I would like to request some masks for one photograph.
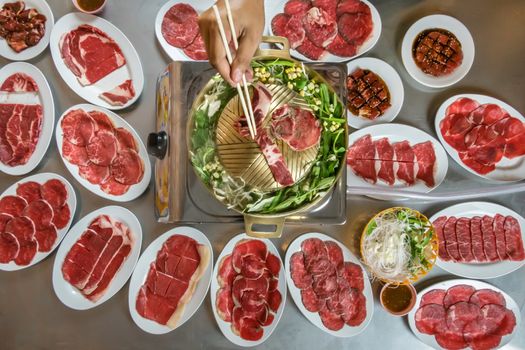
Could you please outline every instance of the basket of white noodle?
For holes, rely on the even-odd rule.
[[[438,248],[437,236],[431,222],[422,214],[415,210],[404,207],[395,207],[384,210],[373,217],[364,228],[361,239],[361,253],[365,263],[376,278],[388,283],[413,283],[426,274],[431,270],[436,260]]]

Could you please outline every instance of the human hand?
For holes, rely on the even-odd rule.
[[[232,85],[241,82],[243,72],[247,79],[251,81],[252,74],[250,63],[253,56],[260,43],[265,21],[264,14],[264,5],[263,0],[230,0],[230,6],[239,46],[237,52],[232,49],[233,62],[231,66],[228,62],[213,9],[211,8],[200,15],[199,22],[200,31],[204,41],[210,64],[215,67],[224,79]],[[228,42],[231,42],[232,38],[224,0],[219,0],[217,3]]]

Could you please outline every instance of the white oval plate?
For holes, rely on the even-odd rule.
[[[396,118],[402,107],[404,99],[404,89],[402,81],[396,70],[390,65],[384,61],[376,58],[368,57],[360,58],[347,63],[347,69],[349,76],[356,68],[367,69],[377,74],[386,84],[390,93],[390,101],[391,105],[382,116],[372,120],[355,115],[347,109],[348,124],[354,128],[359,129],[371,125],[390,122]]]
[[[165,3],[160,9],[157,14],[155,21],[155,34],[157,39],[165,52],[171,60],[176,61],[196,61],[186,55],[182,49],[176,47],[169,44],[165,39],[162,33],[162,22],[166,13],[170,8],[176,4],[181,3],[189,4],[196,10],[199,15],[216,3],[212,0],[172,0]]]
[[[441,145],[435,138],[424,132],[416,128],[410,126],[399,124],[378,124],[361,129],[349,135],[348,146],[352,145],[355,141],[366,134],[370,134],[374,140],[384,137],[388,137],[391,143],[399,142],[405,140],[409,141],[412,146],[421,142],[431,141],[434,147],[436,158],[435,186],[431,188],[427,187],[424,182],[419,180],[413,185],[408,187],[401,181],[396,178],[394,185],[390,186],[380,180],[375,184],[371,184],[354,173],[347,164],[347,186],[356,186],[373,188],[377,187],[393,189],[399,188],[421,193],[427,193],[438,187],[445,178],[448,168],[448,159],[445,151]],[[389,200],[396,199],[402,199],[402,197],[385,197],[373,196],[373,198]]]
[[[325,56],[320,60],[316,61],[306,57],[294,49],[289,50],[291,55],[301,61],[314,62],[346,62],[364,54],[373,48],[379,39],[382,27],[381,19],[379,13],[373,4],[367,0],[360,0],[370,8],[373,22],[373,29],[370,36],[360,47],[355,55],[350,57],[340,57],[327,52]],[[284,12],[284,6],[288,0],[281,0],[277,1],[265,0],[265,11],[267,31],[270,35],[274,35],[271,26],[272,19],[278,14]]]
[[[64,305],[76,310],[85,310],[93,308],[107,301],[121,289],[130,277],[134,269],[140,254],[142,239],[142,229],[140,223],[134,214],[125,208],[117,206],[108,206],[94,211],[88,214],[75,224],[66,237],[60,247],[56,255],[53,268],[52,282],[55,293]],[[93,302],[84,297],[81,292],[64,279],[61,270],[64,261],[67,254],[87,228],[93,219],[102,214],[108,215],[112,218],[125,224],[129,227],[134,239],[134,243],[131,251],[127,258],[123,263],[103,295],[98,301]]]
[[[475,54],[475,48],[473,39],[468,29],[458,20],[452,17],[444,15],[432,15],[421,18],[417,21],[409,28],[404,37],[402,43],[401,54],[402,60],[406,70],[415,80],[424,85],[435,88],[440,88],[449,86],[454,84],[461,80],[469,71],[473,63]],[[454,34],[461,44],[464,57],[461,65],[451,73],[445,76],[437,77],[424,73],[416,64],[413,59],[412,50],[413,43],[416,37],[422,32],[428,29],[434,28],[444,29]]]
[[[63,182],[67,190],[68,196],[67,201],[70,211],[70,219],[67,225],[63,229],[57,230],[57,238],[53,246],[49,252],[37,252],[31,263],[25,266],[19,266],[12,261],[6,264],[0,263],[0,270],[11,271],[21,270],[34,265],[40,262],[54,251],[58,246],[68,231],[74,217],[77,206],[76,194],[73,187],[66,179],[59,175],[54,173],[39,173],[22,179],[16,182],[5,190],[0,197],[0,198],[9,195],[16,195],[16,191],[17,185],[25,182],[32,181],[42,184],[51,179],[57,179]]]
[[[352,337],[357,335],[364,331],[371,321],[374,313],[374,298],[367,272],[356,256],[344,245],[335,239],[322,233],[305,233],[294,240],[289,246],[286,252],[285,260],[286,272],[286,279],[290,293],[296,305],[302,313],[309,321],[320,329],[331,335],[338,337]],[[359,265],[363,271],[364,285],[364,289],[363,293],[366,299],[366,308],[367,314],[365,319],[358,327],[353,327],[345,325],[341,330],[337,331],[330,330],[324,326],[318,313],[308,311],[303,305],[301,296],[300,289],[296,287],[291,277],[290,260],[292,255],[297,252],[301,251],[301,245],[303,241],[310,238],[317,238],[326,241],[331,241],[335,243],[342,249],[343,253],[344,261],[349,261]]]
[[[427,292],[434,289],[447,289],[456,285],[463,284],[471,286],[477,289],[490,289],[499,292],[504,296],[506,303],[506,307],[513,312],[516,318],[516,325],[513,333],[503,337],[498,348],[500,348],[507,344],[513,337],[516,332],[520,329],[521,323],[521,315],[519,306],[510,296],[500,289],[492,285],[482,281],[463,279],[453,279],[434,284],[418,292],[415,306],[408,314],[409,327],[419,340],[428,346],[438,350],[442,349],[435,339],[435,336],[421,333],[416,327],[415,322],[415,315],[419,307],[422,296]]]
[[[34,151],[26,164],[12,167],[4,164],[0,162],[0,171],[10,175],[24,175],[31,171],[40,163],[47,151],[53,134],[55,115],[55,110],[53,96],[47,80],[41,71],[35,66],[31,64],[23,62],[16,62],[5,65],[0,71],[0,86],[10,75],[20,72],[24,73],[30,76],[34,79],[38,86],[39,92],[12,93],[0,92],[0,103],[41,104],[43,112],[41,132]]]
[[[46,16],[45,31],[44,35],[38,43],[37,45],[27,48],[19,53],[10,48],[5,39],[0,39],[0,55],[10,60],[19,61],[23,61],[31,59],[37,56],[45,50],[49,43],[54,24],[54,17],[51,9],[45,0],[24,0],[26,8],[35,8],[40,13]],[[0,8],[6,3],[12,2],[15,0],[0,0]]]
[[[271,335],[277,326],[281,318],[286,302],[286,286],[284,265],[283,264],[279,252],[273,243],[268,239],[260,239],[251,237],[243,233],[241,233],[231,239],[224,247],[221,253],[217,259],[213,273],[210,292],[211,305],[215,319],[221,331],[228,340],[234,344],[243,347],[251,347],[259,345],[266,341]],[[217,279],[219,263],[225,256],[232,253],[235,246],[238,242],[245,239],[257,239],[263,241],[266,245],[269,252],[278,257],[281,264],[278,281],[278,289],[281,294],[282,298],[281,304],[277,312],[275,313],[273,322],[269,326],[263,327],[264,331],[262,338],[257,341],[248,341],[233,333],[230,322],[227,322],[221,319],[216,310],[216,295],[220,287]]]
[[[443,261],[438,257],[436,264],[450,273],[467,278],[486,279],[501,277],[510,273],[525,265],[525,261],[503,261],[487,263],[463,263],[447,261]],[[487,202],[467,202],[454,205],[440,211],[433,215],[430,219],[433,223],[439,216],[450,216],[471,218],[475,216],[482,216],[486,215],[493,216],[497,214],[512,216],[517,219],[521,228],[522,236],[522,240],[525,241],[525,219],[514,211],[498,204]]]
[[[50,48],[54,64],[62,78],[73,91],[82,98],[93,104],[110,109],[117,110],[125,108],[131,105],[138,99],[142,92],[144,83],[144,76],[141,62],[136,50],[128,39],[119,29],[109,22],[97,16],[76,12],[67,14],[58,20],[51,34]],[[83,86],[78,82],[77,78],[66,65],[63,60],[60,53],[59,44],[61,36],[83,24],[88,24],[98,28],[103,31],[117,43],[121,50],[126,60],[126,64],[106,76],[97,82],[91,85]],[[114,106],[101,99],[99,96],[102,93],[110,90],[128,79],[132,79],[133,84],[135,91],[135,96],[123,106]]]
[[[141,256],[131,278],[128,296],[128,305],[131,316],[136,325],[146,332],[153,334],[164,334],[170,332],[179,327],[189,320],[198,309],[202,303],[208,291],[212,277],[213,261],[213,249],[209,240],[202,232],[192,227],[183,226],[174,228],[166,232],[152,242],[146,249]],[[210,260],[207,267],[198,283],[190,300],[186,305],[184,312],[176,327],[172,328],[142,317],[136,310],[136,299],[140,289],[145,282],[151,263],[156,260],[157,254],[166,240],[174,234],[184,235],[207,247],[210,253]]]
[[[517,157],[513,159],[503,158],[496,165],[496,169],[485,175],[479,174],[464,164],[461,160],[457,151],[446,142],[441,133],[440,126],[441,121],[445,118],[445,113],[448,106],[458,99],[463,97],[472,99],[476,101],[480,104],[491,103],[496,104],[508,112],[512,117],[516,118],[525,123],[525,117],[513,107],[502,101],[489,96],[474,94],[460,94],[451,97],[444,102],[439,108],[436,114],[435,121],[435,129],[439,139],[447,152],[456,162],[469,172],[478,176],[494,182],[513,182],[525,179],[525,156]]]
[[[93,193],[103,198],[115,201],[122,202],[130,201],[138,197],[146,190],[149,185],[151,174],[151,166],[146,149],[138,134],[129,123],[115,113],[104,108],[88,104],[78,104],[67,109],[58,120],[55,135],[58,151],[66,167],[76,180],[84,187]],[[62,156],[62,144],[63,138],[61,126],[61,122],[63,118],[69,111],[74,109],[81,109],[87,112],[94,110],[107,114],[114,123],[116,127],[122,127],[131,132],[135,139],[139,149],[138,153],[144,163],[144,176],[140,182],[131,186],[125,194],[117,196],[106,193],[97,185],[92,184],[80,176],[78,172],[78,166],[70,163]]]

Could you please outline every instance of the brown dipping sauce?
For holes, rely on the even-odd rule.
[[[408,311],[411,307],[415,298],[411,288],[406,285],[402,284],[397,286],[393,285],[386,286],[382,291],[380,296],[382,304],[385,308],[394,314],[399,314]]]
[[[447,75],[451,73],[462,64],[463,54],[460,42],[454,34],[447,30],[438,28],[426,30],[418,34],[414,41],[412,48],[412,52],[413,58],[417,66],[425,73],[437,77]]]
[[[77,3],[79,7],[85,11],[90,12],[94,11],[98,9],[104,4],[105,0],[77,0]]]

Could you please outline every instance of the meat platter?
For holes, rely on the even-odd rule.
[[[452,260],[446,261],[439,256],[436,265],[451,273],[462,277],[483,279],[496,278],[510,273],[516,270],[525,264],[525,257],[521,256],[519,252],[523,252],[523,241],[525,241],[525,219],[514,211],[498,204],[487,202],[467,202],[454,205],[440,211],[433,215],[430,219],[437,228],[436,222],[441,217],[471,218],[478,217],[480,221],[485,216],[492,218],[496,216],[513,217],[516,221],[510,219],[510,223],[515,223],[521,236],[521,245],[519,240],[509,248],[509,252],[516,250],[517,256],[512,260],[499,260],[483,262],[478,262],[474,261],[456,262]],[[472,220],[468,226],[472,235],[474,224]],[[487,250],[486,249],[487,244],[483,239],[481,240],[483,251]],[[493,248],[501,252],[500,248],[493,245]],[[456,234],[458,234],[458,224],[456,221]],[[471,250],[478,255],[473,245]],[[472,244],[477,239],[471,238]],[[493,228],[499,227],[495,222]],[[440,255],[444,255],[441,252],[442,248],[440,245]],[[487,236],[482,234],[482,238]],[[498,240],[495,244],[500,244]]]
[[[337,1],[325,0],[315,0],[311,1],[299,0],[280,0],[276,2],[265,1],[266,21],[270,35],[275,35],[287,37],[290,43],[292,56],[303,61],[343,62],[361,55],[372,49],[380,37],[382,26],[379,13],[372,3],[366,0],[358,1],[351,0],[345,1],[338,7]],[[355,33],[361,33],[364,37],[354,38]]]
[[[14,50],[8,45],[7,41],[0,37],[0,55],[10,60],[19,61],[23,61],[31,59],[37,56],[45,50],[49,43],[51,34],[54,24],[54,17],[51,9],[45,0],[25,0],[25,9],[35,9],[41,15],[45,16],[45,30],[43,34],[39,33],[39,40],[37,44],[26,48],[18,52]],[[6,3],[11,3],[11,0],[0,0],[0,9]],[[26,40],[22,38],[20,40]]]
[[[435,130],[441,142],[448,153],[454,160],[471,173],[494,182],[511,182],[525,179],[525,147],[523,141],[525,133],[525,117],[513,107],[502,101],[489,96],[474,94],[461,94],[450,97],[438,109],[435,119]],[[447,127],[445,121],[450,114],[455,111],[456,106],[466,119],[460,120],[460,114],[457,121],[466,121],[466,123],[454,123],[454,129]],[[487,129],[484,133],[478,132],[476,137],[470,137],[478,130]],[[468,119],[471,115],[483,120],[472,120]],[[502,123],[509,121],[509,126],[503,126]],[[500,131],[500,125],[506,130]],[[463,141],[465,146],[460,146]]]
[[[277,326],[284,310],[286,299],[286,292],[285,271],[278,251],[274,244],[268,239],[254,239],[243,233],[230,239],[217,259],[213,273],[210,291],[210,298],[214,316],[219,328],[226,338],[234,344],[243,347],[250,347],[260,345],[269,338]],[[259,323],[254,318],[253,322],[242,321],[246,316],[246,307],[244,303],[244,297],[259,290],[255,282],[268,277],[273,283],[266,282],[265,294],[270,289],[270,293],[280,297],[280,301],[273,306],[269,303],[269,311],[266,315],[266,322]],[[264,273],[256,278],[244,277],[248,275],[243,271],[260,272],[268,272],[269,266],[268,259],[271,255],[275,271],[270,274]],[[231,282],[232,305],[225,310],[219,308],[223,302],[224,291],[229,291]],[[259,265],[252,257],[257,256],[260,246],[264,247],[266,265]],[[235,262],[238,258],[242,267],[240,271],[236,272]],[[237,324],[236,309],[243,312]],[[236,302],[236,291],[239,286],[240,296]],[[227,265],[235,265],[229,270],[233,273],[229,276]],[[251,249],[250,245],[258,248]],[[239,251],[239,258],[235,257]],[[245,280],[247,285],[243,288],[244,284]],[[260,271],[261,266],[265,266]],[[225,315],[231,312],[231,315]],[[240,325],[238,330],[237,325]]]
[[[79,183],[93,193],[104,198],[121,202],[131,201],[141,195],[148,187],[151,175],[151,167],[145,147],[136,131],[123,119],[116,114],[101,107],[87,104],[80,104],[71,107],[63,113],[57,124],[55,135],[59,152],[66,167]],[[116,136],[109,135],[109,144],[101,138],[96,138],[101,132],[106,134],[105,129],[99,125],[99,121],[87,123],[90,129],[90,139],[88,144],[69,145],[75,151],[64,148],[66,144],[71,144],[64,135],[65,131],[68,132],[74,127],[81,135],[84,129],[76,126],[84,124],[74,122],[72,114],[77,114],[82,120],[86,119],[84,112],[88,113],[88,119],[94,112],[102,116],[112,124],[108,126]],[[110,181],[116,179],[114,170],[116,162],[123,153],[122,149],[131,149],[126,154],[130,153],[129,159],[134,160],[133,164],[126,161],[118,162],[127,171],[122,171],[121,175],[137,173],[132,182],[122,181]],[[133,146],[121,147],[122,143],[119,135],[122,131],[132,140]],[[89,158],[89,153],[104,161],[104,163],[93,163]],[[107,168],[101,176],[98,170],[102,167]],[[112,152],[107,160],[105,151],[108,150]],[[73,119],[72,123],[64,122],[65,118]],[[88,149],[91,144],[94,148],[92,153]],[[89,170],[92,165],[94,169]],[[130,164],[134,166],[129,168]]]
[[[454,84],[461,80],[469,71],[474,61],[475,52],[474,41],[468,29],[459,21],[452,17],[444,15],[433,15],[424,17],[417,21],[409,28],[404,37],[402,43],[401,54],[402,60],[406,70],[415,80],[424,85],[436,88],[446,87]],[[451,33],[458,39],[463,55],[462,60],[455,69],[439,76],[425,73],[416,63],[413,53],[415,43],[418,37],[426,31],[435,29]]]
[[[395,119],[402,107],[404,99],[404,88],[400,77],[396,70],[390,65],[384,61],[376,58],[368,57],[353,60],[347,64],[347,69],[349,76],[358,69],[367,70],[376,74],[386,86],[386,92],[389,105],[382,115],[374,118],[369,118],[354,114],[349,108],[347,112],[348,118],[348,124],[353,127],[359,129],[373,124],[390,122]],[[348,97],[347,104],[351,103]],[[366,93],[364,89],[363,93]]]
[[[61,176],[53,173],[40,173],[22,179],[16,182],[4,191],[0,198],[0,202],[2,222],[2,229],[0,249],[3,261],[9,251],[6,244],[12,242],[14,237],[16,242],[18,257],[24,251],[24,262],[20,261],[16,254],[11,256],[10,262],[0,264],[0,270],[9,271],[14,271],[29,267],[38,263],[54,251],[68,231],[75,213],[77,204],[75,191],[69,182]],[[9,222],[15,219],[20,219],[17,226],[13,224],[11,230],[8,226]],[[24,230],[28,226],[31,233]],[[17,208],[18,213],[12,212]],[[59,214],[55,219],[55,212]]]
[[[0,171],[12,175],[23,175],[33,170],[40,162],[46,153],[53,134],[55,115],[55,111],[52,92],[45,77],[39,69],[31,64],[20,62],[16,62],[7,65],[0,69],[0,86],[8,80],[23,74],[33,80],[37,87],[26,88],[29,90],[37,89],[39,91],[14,91],[10,92],[4,91],[0,91],[0,106],[14,105],[15,106],[24,106],[26,111],[30,111],[25,106],[36,107],[36,116],[25,112],[22,115],[29,117],[37,116],[40,127],[38,134],[31,140],[32,148],[23,152],[32,152],[24,155],[24,159],[25,163],[17,161],[16,165],[9,165],[0,160]],[[12,116],[13,110],[2,108],[1,114],[2,124],[4,125],[6,132],[10,129],[9,122]],[[7,136],[7,141],[13,148],[13,161],[14,159],[14,154],[18,154],[21,144],[14,146]]]
[[[153,334],[164,334],[170,332],[179,327],[189,320],[201,305],[209,289],[213,267],[213,252],[211,244],[206,236],[200,231],[191,227],[182,226],[167,231],[152,242],[142,254],[131,278],[128,297],[129,310],[132,318],[136,325],[146,332]],[[146,296],[161,303],[158,308],[150,308],[152,312],[146,313],[148,318],[142,316],[143,312],[136,309],[143,295],[141,291],[146,288],[153,266],[159,267],[159,262],[164,253],[170,253],[164,249],[167,242],[175,237],[181,238],[198,245],[206,254],[199,263],[200,275],[193,287],[187,289],[190,293],[185,293],[187,299],[184,305],[171,308],[164,303],[169,302],[168,294],[154,298],[150,295]],[[168,320],[160,324],[157,312],[165,312],[169,310]],[[174,273],[167,271],[161,274],[169,278]],[[176,324],[171,323],[173,315],[176,315]],[[179,293],[176,303],[182,298]],[[174,249],[170,249],[173,253],[177,253]],[[170,286],[165,293],[169,293]]]
[[[108,300],[122,288],[131,276],[140,254],[142,239],[142,229],[140,223],[134,214],[125,208],[117,206],[108,206],[96,210],[88,214],[78,221],[68,233],[56,254],[53,267],[52,282],[55,293],[64,305],[77,310],[86,310],[100,305]],[[87,252],[94,253],[92,265],[83,265],[91,262]],[[91,272],[87,275],[80,273],[87,269]],[[101,238],[108,232],[110,237]],[[92,290],[92,293],[87,293],[88,289]]]
[[[199,60],[207,60],[207,55],[205,51],[203,53],[204,46],[199,44],[199,50],[191,50],[193,41],[197,41],[203,43],[200,33],[198,33],[198,27],[197,18],[194,13],[182,17],[178,17],[179,11],[171,10],[176,17],[181,19],[179,23],[184,24],[181,29],[182,33],[174,32],[174,35],[180,37],[198,35],[193,39],[189,39],[178,47],[171,44],[167,41],[165,35],[168,25],[165,21],[166,15],[175,4],[185,4],[190,6],[199,14],[214,5],[213,0],[197,1],[191,0],[187,1],[179,0],[172,0],[165,3],[158,11],[155,21],[155,32],[157,39],[165,52],[171,60],[176,61]],[[187,52],[188,48],[194,53]]]
[[[413,127],[399,124],[381,124],[371,126],[352,133],[349,137],[348,167],[347,176],[347,186],[357,186],[372,187],[377,186],[391,188],[401,188],[407,187],[412,191],[426,193],[436,188],[445,178],[448,168],[448,159],[442,146],[436,139],[422,131]],[[421,147],[421,164],[415,165],[412,169],[404,168],[404,166],[413,162],[417,163],[417,151],[407,153],[413,153],[413,156],[405,159],[401,147],[395,152],[396,145],[401,146],[402,141],[407,141],[412,149],[420,146],[427,145],[428,151],[434,153],[433,157],[422,155],[424,147]],[[380,152],[379,142],[380,138],[386,144],[384,137],[388,139],[388,143],[393,147],[391,154]],[[390,171],[383,171],[384,162],[391,166]],[[371,154],[367,155],[358,150],[363,146],[362,150],[367,149]],[[433,164],[423,164],[428,160],[434,159]],[[394,158],[401,161],[397,166],[395,161],[391,162]],[[369,134],[372,139],[365,141]],[[365,146],[369,141],[371,145]],[[369,148],[373,143],[374,147]]]
[[[81,97],[92,104],[111,109],[120,109],[128,107],[135,102],[142,93],[144,82],[144,75],[140,59],[134,47],[125,35],[111,23],[97,16],[80,13],[70,13],[59,19],[56,24],[51,35],[50,48],[54,63],[62,78],[71,89]],[[95,41],[82,41],[82,49],[73,45],[73,37],[82,35],[91,37]],[[95,70],[96,62],[103,60],[106,64]],[[78,52],[82,52],[82,56],[77,59]]]
[[[286,274],[286,279],[290,293],[297,307],[308,320],[320,329],[332,335],[339,337],[351,337],[357,335],[366,329],[372,318],[374,310],[374,299],[371,287],[366,271],[356,256],[344,245],[331,237],[321,233],[307,233],[300,236],[291,243],[287,249],[285,258]],[[322,299],[315,290],[321,288],[328,287],[330,283],[322,284],[315,275],[318,271],[314,272],[314,295],[309,287],[305,288],[300,284],[303,289],[298,289],[299,278],[295,277],[296,255],[302,253],[307,257],[311,249],[304,246],[305,242],[316,242],[323,242],[328,252],[328,257],[332,263],[339,260],[344,261],[336,268],[340,295],[347,292],[341,284],[340,278],[346,279],[345,274],[339,272],[350,266],[361,271],[360,278],[355,277],[355,273],[349,273],[360,282],[351,281],[349,295],[353,297],[343,300],[342,296],[337,297],[343,308],[342,316],[337,316],[341,313],[335,310],[339,308],[331,305],[334,295],[327,297],[327,306],[322,306],[318,312],[305,304],[311,305],[311,297],[318,301]],[[350,305],[353,316],[346,318],[346,311],[342,305],[347,305],[347,301]],[[359,290],[356,299],[352,296]],[[317,263],[318,267],[323,264]],[[335,258],[336,254],[340,257]]]
[[[478,349],[490,349],[502,347],[509,342],[520,328],[521,324],[521,315],[519,306],[507,293],[492,285],[482,281],[463,279],[456,279],[454,280],[449,280],[437,283],[419,291],[415,306],[408,315],[409,326],[412,331],[421,342],[435,349],[443,349],[436,340],[435,335],[425,334],[419,331],[416,322],[417,312],[421,304],[422,298],[427,292],[438,289],[446,291],[450,291],[453,287],[469,290],[468,294],[459,292],[457,300],[462,300],[461,294],[466,295],[468,299],[474,291],[494,291],[499,297],[505,299],[500,301],[507,309],[506,313],[512,313],[515,320],[510,320],[508,329],[513,333],[503,332],[504,335],[497,338],[495,343],[492,343],[492,337],[488,336],[487,342],[483,342],[483,346],[479,345]],[[451,348],[467,348],[471,349],[471,347],[463,341],[464,336],[457,340],[454,333],[453,333],[446,336],[443,344]],[[465,329],[468,323],[467,313],[456,312],[456,323],[463,319]],[[469,306],[473,300],[462,303],[463,305]],[[446,315],[448,324],[448,320],[452,315],[450,312]],[[470,334],[476,334],[471,329]],[[475,310],[479,310],[479,307],[474,307]],[[459,305],[457,304],[450,306],[453,307]],[[456,340],[460,342],[455,344]],[[434,303],[437,301],[430,301]]]

